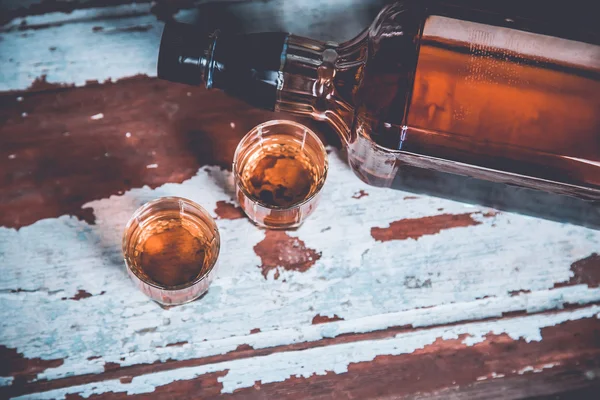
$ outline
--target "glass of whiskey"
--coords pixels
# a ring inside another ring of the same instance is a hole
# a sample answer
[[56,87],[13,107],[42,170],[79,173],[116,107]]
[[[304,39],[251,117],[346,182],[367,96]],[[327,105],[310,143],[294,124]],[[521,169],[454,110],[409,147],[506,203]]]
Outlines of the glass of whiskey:
[[272,120],[259,125],[249,131],[239,144],[234,155],[233,169],[237,199],[250,220],[261,227],[276,229],[297,228],[316,208],[321,190],[326,179],[328,168],[327,153],[321,141],[315,133],[305,126],[294,121],[280,120]]
[[220,245],[220,237],[216,224],[207,211],[197,204],[187,199],[176,197],[163,197],[145,204],[135,212],[125,228],[122,245],[125,262],[129,276],[140,290],[156,302],[168,306],[183,304],[196,299],[206,292],[216,272]]

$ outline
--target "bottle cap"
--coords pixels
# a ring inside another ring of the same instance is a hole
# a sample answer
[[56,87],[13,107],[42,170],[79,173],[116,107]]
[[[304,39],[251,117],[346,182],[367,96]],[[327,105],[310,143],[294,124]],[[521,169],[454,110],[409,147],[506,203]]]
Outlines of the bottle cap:
[[214,39],[209,34],[203,33],[201,29],[193,25],[177,22],[168,22],[164,27],[159,50],[157,72],[159,78],[171,81],[193,85],[200,85],[204,80],[204,73],[206,66],[208,56],[208,52]]

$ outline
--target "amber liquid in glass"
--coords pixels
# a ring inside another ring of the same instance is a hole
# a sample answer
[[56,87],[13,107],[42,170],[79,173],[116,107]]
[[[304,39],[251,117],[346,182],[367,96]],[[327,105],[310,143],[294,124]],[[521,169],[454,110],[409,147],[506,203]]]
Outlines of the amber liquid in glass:
[[249,196],[268,207],[287,208],[292,207],[303,202],[314,194],[318,185],[317,169],[312,164],[309,158],[302,152],[297,143],[291,142],[288,137],[274,135],[268,139],[268,143],[256,148],[254,154],[250,155],[241,177],[241,183]]
[[133,263],[135,268],[151,281],[163,286],[171,287],[191,283],[202,275],[207,268],[206,263],[211,260],[210,247],[206,238],[195,222],[185,215],[181,217],[179,212],[165,211],[157,213],[152,220],[146,223],[135,241]]

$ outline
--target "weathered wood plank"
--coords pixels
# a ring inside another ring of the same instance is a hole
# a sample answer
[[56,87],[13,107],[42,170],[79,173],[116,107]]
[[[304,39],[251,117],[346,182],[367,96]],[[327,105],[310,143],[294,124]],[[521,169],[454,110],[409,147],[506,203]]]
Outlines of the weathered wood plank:
[[[0,356],[0,397],[21,395],[25,398],[102,398],[131,392],[143,398],[150,393],[163,398],[210,397],[228,393],[245,397],[329,397],[336,395],[483,398],[490,393],[510,399],[561,393],[585,395],[598,388],[600,288],[600,232],[405,192],[368,187],[355,178],[336,149],[330,148],[331,171],[318,212],[296,232],[261,231],[248,222],[235,204],[228,167],[239,138],[254,125],[274,115],[252,109],[221,94],[140,77],[114,83],[70,89],[56,87],[140,73],[139,63],[153,73],[160,26],[147,3],[27,18],[26,28],[17,19],[3,27],[0,67],[5,66],[6,43],[22,65],[0,68],[0,83],[17,79],[7,90],[23,89],[36,79],[32,92],[5,93],[0,98]],[[127,218],[143,202],[165,195],[185,196],[203,204],[217,219],[224,243],[219,275],[208,294],[199,301],[166,311],[148,300],[128,282],[121,259],[120,236]],[[310,2],[309,6],[278,1],[231,7],[214,20],[247,14],[236,29],[284,29],[319,37],[318,31],[353,36],[368,7],[349,0],[356,8],[339,14],[340,2]],[[42,65],[24,58],[49,45],[58,57]],[[337,143],[330,129],[314,123],[329,143]],[[202,18],[194,11],[182,11],[176,18]],[[335,15],[355,22],[329,26]],[[300,17],[308,11],[317,14],[310,26]],[[119,56],[104,60],[101,55],[114,51]]]
[[[62,360],[39,361],[24,358],[15,351],[11,351],[14,360],[23,366],[17,373],[11,386],[0,390],[0,394],[7,393],[14,395],[42,392],[97,382],[116,379],[131,381],[133,377],[146,374],[204,365],[220,363],[237,359],[253,357],[261,357],[280,352],[294,352],[319,347],[370,340],[388,339],[409,332],[414,332],[434,328],[434,326],[419,328],[414,328],[410,325],[360,333],[344,333],[334,337],[321,339],[313,342],[300,342],[292,344],[256,349],[247,344],[240,345],[234,350],[225,354],[184,360],[173,360],[159,361],[149,364],[137,364],[129,366],[121,366],[117,363],[111,363],[105,364],[103,373],[78,375],[52,380],[40,380],[30,383],[26,380],[35,377],[35,373],[50,367],[60,365]],[[523,315],[524,311],[515,313],[504,313],[506,317],[486,319],[486,321],[495,321],[501,318],[513,318],[517,315]],[[167,347],[188,345],[187,341],[166,345]],[[442,324],[447,329],[454,325],[464,324],[464,321],[451,324]],[[582,308],[586,306],[570,307],[570,309]],[[560,311],[551,311],[545,313],[555,313]],[[96,359],[100,357],[91,357],[87,359]],[[522,366],[525,370],[533,369]],[[485,380],[481,376],[478,381]],[[524,358],[523,361],[532,361]]]
[[[369,340],[241,359],[213,364],[149,373],[52,390],[21,397],[42,399],[83,398],[101,399],[118,394],[137,395],[140,399],[151,392],[155,398],[211,398],[223,393],[232,393],[233,397],[252,398],[329,398],[334,394],[345,397],[368,398],[386,396],[405,396],[440,392],[460,395],[463,389],[467,393],[485,390],[486,386],[496,387],[496,398],[520,398],[598,386],[600,379],[600,347],[597,340],[600,329],[600,320],[595,317],[567,321],[563,312],[555,315],[538,325],[542,321],[533,322],[539,317],[521,317],[513,320],[508,332],[500,333],[497,327],[507,322],[479,323],[401,334],[382,340]],[[511,390],[511,380],[519,381],[524,377],[535,377],[536,382],[518,390]],[[540,332],[540,339],[532,339],[522,334],[533,325],[537,325]],[[468,332],[478,331],[484,333],[485,339],[474,343],[470,342]],[[375,356],[367,355],[375,347],[388,353]],[[543,327],[544,323],[554,323],[564,321],[555,326]],[[339,361],[351,359],[350,365]]]
[[[313,217],[297,231],[287,233],[289,246],[278,246],[281,252],[266,258],[254,249],[261,243],[267,247],[273,233],[259,230],[243,218],[218,220],[223,239],[222,268],[211,290],[201,301],[165,311],[134,290],[125,274],[120,253],[120,236],[125,222],[139,204],[159,196],[176,195],[187,197],[214,211],[220,202],[232,202],[231,172],[207,167],[182,184],[168,184],[152,189],[146,187],[82,205],[93,210],[95,225],[64,216],[44,220],[20,229],[0,228],[2,266],[6,266],[0,279],[0,303],[4,317],[0,323],[2,344],[29,359],[63,360],[63,364],[37,373],[37,379],[56,379],[79,374],[102,373],[111,362],[123,366],[160,361],[191,359],[229,353],[244,344],[259,349],[408,325],[415,327],[494,317],[522,310],[532,312],[556,309],[568,304],[588,304],[600,301],[600,291],[592,271],[598,267],[592,254],[600,248],[600,231],[504,213],[491,213],[486,209],[440,199],[410,196],[405,192],[367,187],[359,182],[334,150],[330,156],[331,169],[320,206]],[[423,228],[409,238],[398,237],[388,241],[375,241],[370,228],[389,226],[392,221],[422,218]],[[438,213],[459,215],[469,213],[475,225],[443,229],[437,232],[428,228],[428,218]],[[519,322],[520,335],[539,340],[539,324]],[[365,350],[368,359],[391,351],[376,344]],[[596,307],[572,312],[575,319],[597,314]],[[313,325],[315,316],[339,317],[343,320]],[[483,339],[486,331],[468,329],[472,343]],[[515,324],[507,322],[493,329],[495,333],[509,332]],[[346,365],[354,359],[334,356],[325,358]],[[588,277],[571,281],[578,285],[553,288],[574,278],[575,274]],[[302,272],[296,270],[295,262],[309,262],[310,268]],[[303,361],[304,368],[334,368]],[[369,195],[356,200],[355,194],[362,190]],[[156,169],[147,170],[150,175],[162,169],[160,159]],[[283,375],[301,373],[277,368]],[[591,256],[592,262],[574,263]],[[298,247],[296,237],[305,244]]]
[[[262,232],[248,223],[232,205],[231,173],[217,168],[198,169],[203,163],[229,165],[235,145],[246,130],[272,115],[251,109],[221,94],[140,78],[112,84],[42,93],[3,96],[1,153],[3,225],[21,227],[20,231],[0,227],[0,259],[5,270],[0,282],[3,317],[0,335],[8,353],[20,353],[24,359],[40,359],[41,370],[31,370],[28,379],[55,379],[77,374],[97,374],[114,365],[131,366],[168,360],[188,360],[228,353],[244,345],[263,349],[409,325],[416,327],[495,317],[519,311],[539,312],[574,304],[590,304],[600,300],[597,274],[598,231],[503,213],[497,214],[485,208],[396,191],[368,187],[356,179],[335,150],[331,155],[331,171],[319,212],[298,231],[287,233]],[[198,201],[222,219],[218,222],[225,241],[221,262],[226,266],[207,298],[176,310],[162,310],[133,290],[123,272],[119,243],[123,225],[137,206],[160,195],[181,195]],[[83,216],[90,224],[67,217],[39,220],[64,214]],[[267,252],[274,241],[286,243],[277,254]],[[239,111],[229,120],[216,117],[233,108]],[[323,318],[342,319],[321,325],[311,325]],[[13,383],[12,369],[1,382]],[[297,263],[311,266],[304,272],[298,271]],[[73,324],[72,315],[86,316]]]

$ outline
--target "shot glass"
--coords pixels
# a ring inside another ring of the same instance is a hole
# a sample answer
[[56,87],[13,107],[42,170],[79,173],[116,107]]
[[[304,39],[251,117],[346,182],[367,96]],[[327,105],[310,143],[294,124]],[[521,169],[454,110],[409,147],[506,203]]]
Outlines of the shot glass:
[[304,125],[289,120],[272,120],[256,126],[244,136],[238,145],[234,156],[233,170],[237,196],[239,203],[249,219],[259,226],[274,229],[286,229],[298,227],[316,208],[327,175],[328,167],[327,153],[321,141],[316,134]]
[[151,299],[163,305],[170,306],[182,304],[195,300],[207,291],[210,283],[215,276],[220,246],[220,237],[216,224],[207,211],[197,204],[187,199],[176,197],[163,197],[145,204],[135,212],[125,228],[122,244],[124,258],[128,273],[135,285]]

